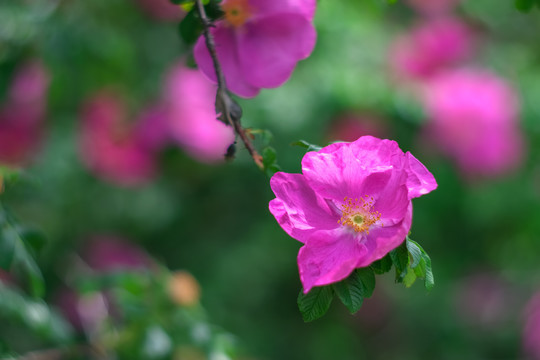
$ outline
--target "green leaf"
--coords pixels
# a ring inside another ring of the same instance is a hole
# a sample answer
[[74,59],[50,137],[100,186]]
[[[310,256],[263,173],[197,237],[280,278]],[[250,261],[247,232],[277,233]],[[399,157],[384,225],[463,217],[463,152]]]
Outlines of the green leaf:
[[300,292],[297,301],[299,309],[305,322],[310,322],[323,316],[328,310],[331,304],[334,294],[333,286],[324,286],[322,287],[314,287],[308,294],[304,294],[302,289]]
[[0,256],[0,267],[8,270],[12,270],[20,274],[29,287],[32,294],[37,297],[43,296],[44,292],[44,280],[40,270],[33,257],[33,253],[42,246],[41,242],[37,238],[30,235],[30,232],[27,233],[28,241],[23,237],[24,233],[13,217],[6,209],[0,206],[0,251],[2,252]]
[[58,314],[49,308],[47,304],[41,300],[29,299],[13,289],[0,283],[0,316],[14,320],[22,324],[31,331],[42,338],[54,341],[60,343],[68,343],[72,340],[73,332],[68,323]]
[[375,288],[375,275],[373,271],[370,267],[366,267],[364,268],[360,268],[356,270],[356,272],[361,281],[363,285],[363,295],[366,299],[367,298],[371,297]]
[[183,41],[187,44],[194,44],[201,34],[204,28],[196,10],[191,10],[184,18],[179,25],[179,33]]
[[383,274],[391,270],[392,264],[392,260],[390,256],[391,255],[386,255],[386,256],[379,260],[378,260],[371,264],[371,268],[372,268],[375,274]]
[[318,151],[322,149],[322,147],[320,146],[309,143],[307,141],[303,140],[299,140],[290,144],[292,145],[290,146],[299,146],[304,148],[308,150],[306,151]]
[[393,250],[389,253],[393,264],[394,264],[396,271],[396,282],[401,283],[407,274],[408,270],[409,262],[409,254],[405,242],[397,248]]
[[527,13],[528,12],[532,9],[535,4],[535,0],[515,0],[515,6],[519,11]]
[[364,298],[369,298],[372,294],[375,287],[375,277],[372,269],[368,267],[366,268],[361,268],[354,271],[349,277],[342,281],[334,284],[333,285],[334,290],[342,302],[352,314],[356,313],[362,305]]
[[[0,268],[5,270],[9,270],[12,264],[14,258],[15,252],[15,247],[17,239],[16,235],[11,228],[5,228],[0,218]],[[4,216],[0,213],[0,217]]]
[[421,246],[416,242],[407,237],[406,242],[407,248],[413,259],[413,264],[410,265],[410,268],[414,270],[415,277],[422,278],[424,279],[424,285],[427,290],[431,290],[434,285],[434,278],[432,270],[431,260],[429,256]]
[[16,242],[15,250],[14,263],[13,265],[15,270],[19,270],[26,278],[27,283],[31,290],[31,294],[35,297],[42,297],[44,294],[45,286],[43,277],[39,268],[35,261],[29,253],[26,248],[21,239]]
[[277,155],[275,149],[271,147],[265,147],[262,152],[263,160],[263,164],[265,173],[270,177],[276,172],[281,170],[281,169],[277,163]]
[[411,269],[407,269],[407,271],[402,281],[403,283],[407,288],[412,286],[416,280],[417,278],[417,277],[414,270],[413,272]]

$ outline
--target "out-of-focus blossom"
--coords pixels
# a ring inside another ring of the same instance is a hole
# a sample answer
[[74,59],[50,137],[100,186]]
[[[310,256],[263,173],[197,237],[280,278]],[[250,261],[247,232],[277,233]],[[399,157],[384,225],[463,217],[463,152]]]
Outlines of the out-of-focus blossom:
[[450,66],[458,63],[466,59],[471,55],[473,48],[472,34],[467,25],[456,19],[444,18],[429,21],[418,26],[409,33],[399,37],[391,47],[389,56],[390,64],[393,71],[399,78],[418,79],[425,79]]
[[454,301],[456,311],[459,317],[465,322],[475,326],[489,328],[500,325],[511,317],[510,309],[513,307],[514,299],[512,295],[512,288],[500,278],[493,274],[487,273],[476,273],[461,281],[454,292],[455,296]]
[[82,122],[80,132],[80,152],[85,165],[98,176],[108,181],[125,186],[137,186],[147,182],[156,174],[156,138],[161,139],[161,135],[147,133],[154,125],[156,134],[162,132],[160,128],[165,122],[153,113],[132,123],[128,122],[124,101],[117,95],[112,93],[102,92],[91,98],[84,107],[82,114]]
[[[150,256],[137,246],[119,237],[107,235],[91,237],[80,255],[84,263],[83,273],[89,270],[99,273],[109,273],[117,271],[144,271],[152,268],[153,262]],[[76,329],[91,332],[97,329],[109,315],[118,315],[118,310],[115,306],[114,298],[109,294],[97,291],[82,295],[77,293],[74,289],[66,287],[59,291],[56,297],[56,302],[66,317]]]
[[204,162],[215,162],[223,160],[228,147],[234,142],[234,133],[231,127],[218,120],[215,108],[215,100],[217,87],[208,80],[198,71],[178,65],[170,72],[167,80],[164,93],[165,102],[168,110],[169,127],[171,132],[171,137],[193,157]]
[[169,0],[136,0],[142,9],[149,15],[153,18],[157,20],[164,21],[179,21],[185,13],[184,12],[179,5],[172,4]]
[[[273,88],[281,86],[289,79],[298,61],[307,58],[313,50],[316,39],[316,33],[312,23],[316,5],[316,0],[225,0],[220,4],[225,14],[224,19],[217,22],[211,31],[215,39],[218,56],[225,75],[228,88],[239,96],[248,97],[256,96],[262,88]],[[202,72],[213,81],[217,81],[212,61],[203,37],[200,37],[194,48],[195,59]]]
[[200,296],[200,286],[196,279],[189,273],[185,271],[177,271],[173,273],[168,283],[168,290],[169,294],[173,301],[180,305],[189,306],[198,303]]
[[43,134],[43,124],[46,108],[46,98],[49,81],[49,76],[41,61],[32,61],[22,65],[17,71],[8,90],[8,97],[0,108],[0,162],[15,166],[28,162],[38,147]]
[[333,119],[333,123],[328,132],[329,133],[328,138],[329,141],[344,141],[348,142],[353,141],[364,135],[370,135],[381,138],[386,137],[387,131],[384,120],[373,115],[369,114],[360,114],[349,112],[340,115]]
[[503,173],[516,167],[521,159],[523,144],[518,122],[519,105],[516,93],[505,80],[490,72],[484,70],[460,69],[441,74],[427,84],[424,98],[426,113],[431,122],[428,134],[446,153],[454,158],[460,168],[469,175],[495,175]]
[[89,267],[98,272],[108,272],[129,269],[146,269],[152,266],[151,258],[146,253],[136,246],[120,238],[112,236],[100,236],[91,239],[82,254],[83,258]]
[[407,3],[416,10],[426,15],[437,15],[444,14],[452,10],[461,0],[407,0]]
[[526,306],[524,315],[525,319],[525,324],[523,332],[523,350],[531,360],[540,360],[540,292],[537,293],[531,298]]
[[270,185],[277,198],[270,202],[269,208],[282,228],[291,236],[304,244],[298,255],[298,264],[305,294],[314,286],[327,285],[344,279],[356,268],[364,267],[379,259],[403,242],[410,228],[412,219],[412,199],[428,193],[437,187],[434,177],[412,154],[403,152],[396,142],[365,136],[352,143],[336,143],[323,148],[318,152],[307,152],[302,161],[302,174],[277,173],[271,178]]

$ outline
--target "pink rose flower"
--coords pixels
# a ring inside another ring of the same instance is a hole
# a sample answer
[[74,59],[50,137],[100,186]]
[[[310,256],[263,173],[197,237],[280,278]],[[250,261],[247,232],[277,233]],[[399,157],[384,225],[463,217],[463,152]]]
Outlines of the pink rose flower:
[[90,240],[86,249],[82,252],[82,256],[90,268],[96,271],[104,273],[122,270],[128,270],[147,269],[151,267],[153,262],[147,253],[134,244],[121,238],[114,236],[102,236],[95,237]]
[[462,69],[444,73],[433,79],[426,87],[424,98],[426,113],[431,122],[428,133],[447,154],[454,158],[460,168],[469,175],[498,175],[516,167],[521,159],[523,144],[518,122],[519,105],[516,93],[506,81],[496,75],[485,70]]
[[[79,146],[83,163],[98,176],[108,181],[125,186],[137,186],[148,182],[156,173],[155,155],[156,149],[152,146],[148,146],[146,130],[148,126],[143,119],[133,123],[127,122],[124,102],[115,94],[103,92],[95,96],[88,101],[83,110]],[[147,121],[156,121],[156,117],[149,117]],[[155,125],[160,126],[159,122]]]
[[[224,0],[221,5],[225,15],[223,20],[217,21],[211,31],[215,40],[219,59],[224,72],[229,90],[242,97],[255,97],[262,88],[273,88],[281,86],[289,79],[298,61],[307,58],[313,50],[316,39],[316,33],[312,23],[317,0]],[[217,82],[213,65],[202,35],[197,42],[194,49],[194,57],[201,71],[213,81]]]
[[19,67],[8,89],[8,96],[0,109],[0,162],[15,166],[24,164],[28,162],[37,149],[41,140],[46,109],[46,98],[49,81],[49,74],[40,61],[31,61]]
[[228,147],[235,141],[234,133],[231,127],[217,119],[215,107],[215,102],[217,87],[208,80],[197,70],[190,69],[182,65],[178,65],[170,72],[165,86],[164,99],[168,112],[170,136],[193,157],[200,161],[209,163],[223,161]]
[[270,202],[269,208],[282,228],[291,236],[304,244],[297,255],[301,280],[306,294],[312,287],[326,285],[339,281],[349,276],[354,269],[367,266],[384,256],[403,242],[410,228],[412,219],[412,204],[411,199],[429,193],[437,187],[434,177],[411,153],[403,153],[396,142],[365,136],[351,143],[336,143],[323,148],[318,152],[307,152],[302,161],[302,174],[277,173],[271,178],[270,185],[277,198]]
[[466,24],[456,19],[446,18],[428,21],[414,28],[409,34],[399,37],[391,47],[390,54],[390,65],[394,73],[403,78],[423,79],[431,76],[441,70],[464,60],[472,53],[473,48],[471,31]]
[[536,360],[540,360],[540,292],[534,295],[529,301],[525,309],[525,324],[523,332],[523,337],[522,344],[524,352],[528,355],[530,359]]
[[408,0],[407,3],[416,10],[424,14],[429,15],[434,15],[446,13],[453,9],[461,0]]

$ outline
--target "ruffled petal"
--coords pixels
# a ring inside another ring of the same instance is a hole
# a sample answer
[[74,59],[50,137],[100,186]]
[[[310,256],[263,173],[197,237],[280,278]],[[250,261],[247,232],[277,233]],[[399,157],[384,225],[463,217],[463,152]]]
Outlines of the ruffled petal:
[[377,166],[370,167],[369,158],[369,154],[358,153],[354,155],[352,144],[343,143],[330,145],[336,151],[330,152],[325,148],[318,152],[307,152],[302,161],[302,171],[311,188],[323,197],[337,201],[343,201],[344,197],[352,198],[367,195],[377,196],[377,192],[383,189],[390,178],[393,169],[391,165],[385,165],[379,162]]
[[406,154],[406,162],[405,169],[408,174],[407,182],[407,186],[409,190],[409,198],[415,198],[426,194],[436,189],[437,187],[437,183],[434,177],[424,165],[418,160],[408,151]]
[[298,61],[304,59],[310,55],[314,47],[316,39],[316,33],[314,27],[304,15],[291,13],[267,16],[247,22],[242,28],[237,31],[238,56],[241,64],[241,70],[245,80],[252,86],[258,88],[274,88],[280,86],[289,79]]
[[348,277],[357,266],[358,260],[367,255],[367,248],[358,241],[358,237],[352,232],[345,229],[338,229],[331,231],[321,231],[313,233],[305,244],[300,250],[298,256],[298,264],[300,273],[300,277],[303,285],[304,293],[308,293],[313,286],[321,286],[340,281]]
[[[225,76],[227,87],[230,91],[242,97],[250,98],[258,94],[260,89],[248,83],[244,75],[245,71],[241,67],[237,51],[237,41],[235,31],[231,28],[226,26],[221,22],[214,27],[210,29],[215,41],[218,58]],[[204,37],[202,35],[194,46],[194,58],[200,70],[213,82],[217,84],[217,80],[212,59],[207,49]]]
[[269,205],[270,211],[276,218],[281,227],[292,237],[303,243],[316,230],[334,229],[338,227],[339,216],[330,209],[325,201],[320,197],[310,188],[301,174],[291,174],[278,172],[270,179],[270,185],[277,198],[271,201]]

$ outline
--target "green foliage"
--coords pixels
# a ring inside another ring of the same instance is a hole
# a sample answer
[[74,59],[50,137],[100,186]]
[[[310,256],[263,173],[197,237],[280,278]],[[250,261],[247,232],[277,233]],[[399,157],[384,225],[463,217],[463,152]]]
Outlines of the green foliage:
[[434,285],[434,279],[431,266],[431,259],[420,245],[407,237],[403,243],[384,257],[367,267],[354,270],[349,277],[337,283],[327,286],[313,288],[307,295],[301,291],[298,300],[298,305],[303,317],[306,322],[315,320],[323,316],[329,308],[335,293],[352,315],[360,310],[364,299],[371,297],[375,288],[375,274],[385,274],[394,265],[396,273],[396,283],[402,283],[409,288],[419,278],[424,279],[425,288],[430,291]]
[[34,258],[35,254],[42,248],[45,242],[43,235],[34,230],[22,228],[10,213],[0,206],[0,268],[9,271],[13,271],[19,274],[25,279],[31,293],[36,297],[42,297],[44,293],[44,280],[41,272]]
[[277,163],[277,155],[275,149],[271,147],[265,147],[262,152],[263,160],[264,171],[268,177],[271,177],[276,172],[281,170],[281,169]]
[[[8,321],[15,324],[19,324],[32,333],[48,342],[59,344],[65,344],[70,343],[73,339],[73,331],[70,326],[58,313],[53,310],[42,300],[31,299],[21,294],[14,289],[4,285],[0,281],[0,321],[4,325]],[[0,331],[0,337],[10,335],[3,332],[7,330],[4,326]]]
[[334,290],[332,286],[313,287],[308,294],[304,294],[303,290],[300,291],[297,301],[299,309],[305,322],[310,322],[323,316],[328,311],[334,296]]
[[540,0],[515,0],[515,7],[520,11],[525,13],[530,12],[535,5],[539,8],[540,8]]
[[[179,25],[179,32],[180,36],[185,43],[190,45],[195,43],[201,34],[204,28],[200,18],[196,7],[192,7],[186,15]],[[223,16],[223,12],[217,3],[215,2],[206,1],[206,5],[204,7],[207,15],[210,20],[214,20],[218,19]],[[191,3],[188,1],[184,1],[180,0],[182,4],[188,5]]]
[[290,146],[298,146],[307,149],[306,151],[318,151],[322,149],[322,147],[317,145],[312,144],[304,140],[299,140],[290,144],[292,145]]
[[368,267],[366,268],[361,268],[356,270],[346,279],[333,285],[335,291],[339,298],[352,314],[356,313],[361,307],[364,298],[370,298],[375,287],[375,278],[373,270]]
[[390,255],[386,255],[386,256],[379,260],[378,260],[371,264],[371,268],[372,268],[375,274],[383,274],[391,270],[392,264],[392,260],[390,257]]
[[406,287],[410,287],[416,280],[418,278],[424,279],[424,285],[427,290],[431,290],[434,285],[434,278],[432,270],[431,261],[430,257],[420,245],[416,242],[407,237],[405,242],[397,248],[390,252],[390,257],[396,270],[396,282],[403,283]]

